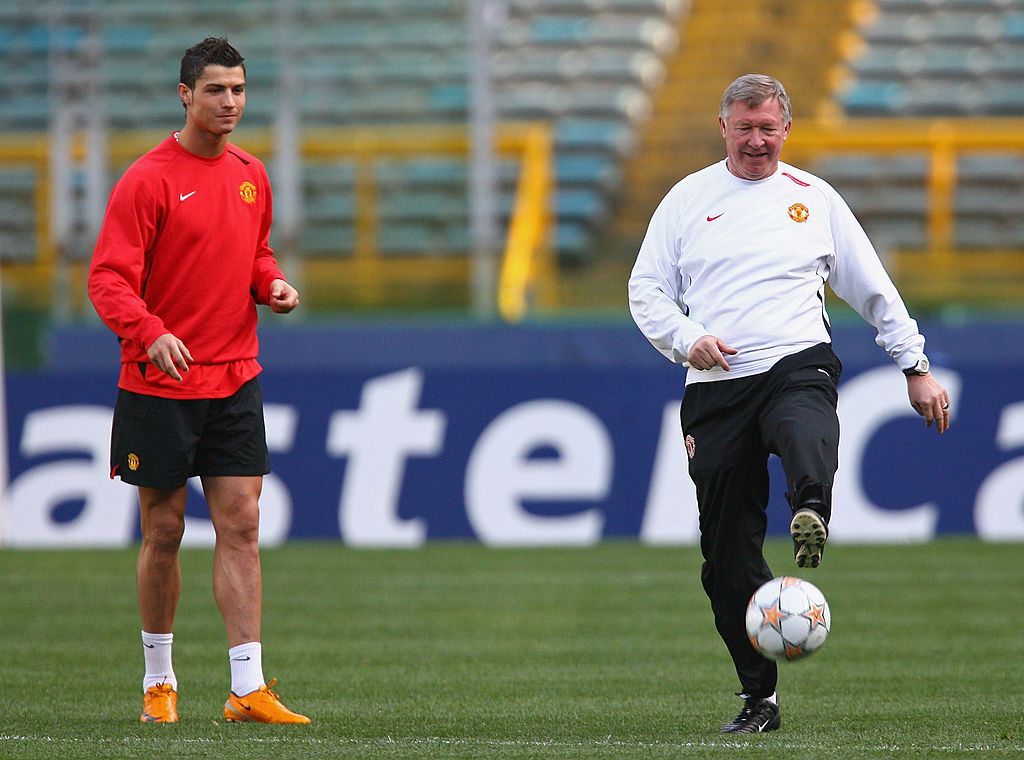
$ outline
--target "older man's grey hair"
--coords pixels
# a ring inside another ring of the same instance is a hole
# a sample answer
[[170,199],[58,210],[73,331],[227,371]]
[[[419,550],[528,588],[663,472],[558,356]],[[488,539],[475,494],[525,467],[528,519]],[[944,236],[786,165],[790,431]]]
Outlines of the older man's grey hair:
[[789,123],[792,119],[792,108],[790,99],[782,83],[768,75],[751,73],[740,76],[728,86],[722,96],[719,114],[723,120],[727,120],[733,103],[740,101],[747,103],[749,107],[756,108],[766,101],[777,99],[780,105],[781,115],[785,123]]

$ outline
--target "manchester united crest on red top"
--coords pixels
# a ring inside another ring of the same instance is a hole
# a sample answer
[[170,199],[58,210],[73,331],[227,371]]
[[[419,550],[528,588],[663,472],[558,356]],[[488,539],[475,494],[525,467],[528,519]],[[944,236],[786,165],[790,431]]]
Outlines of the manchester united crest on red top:
[[239,188],[239,192],[241,197],[244,202],[251,205],[255,203],[257,192],[256,187],[251,181],[244,181]]

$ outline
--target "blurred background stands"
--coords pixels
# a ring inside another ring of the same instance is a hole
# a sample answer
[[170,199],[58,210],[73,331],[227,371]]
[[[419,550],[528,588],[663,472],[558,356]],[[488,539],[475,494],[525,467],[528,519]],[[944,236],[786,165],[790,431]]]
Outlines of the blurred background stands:
[[[723,156],[715,119],[722,88],[738,74],[763,70],[784,80],[795,102],[791,159],[826,178],[844,194],[894,271],[931,270],[930,260],[904,265],[889,255],[906,250],[928,256],[935,200],[928,195],[932,158],[924,151],[819,151],[807,163],[797,147],[800,135],[824,125],[855,131],[865,118],[883,130],[914,120],[1024,117],[1024,7],[1019,0],[820,0],[797,5],[783,0],[508,0],[497,26],[491,65],[500,123],[546,122],[554,135],[553,233],[562,269],[561,314],[584,309],[625,317],[624,284],[650,215],[672,183]],[[461,129],[469,115],[469,35],[465,0],[295,0],[291,27],[284,23],[285,3],[257,0],[247,2],[120,0],[70,2],[9,0],[0,7],[0,150],[0,257],[6,263],[34,261],[54,215],[39,219],[41,175],[48,172],[46,149],[20,138],[45,136],[61,95],[75,100],[81,121],[98,112],[115,136],[143,129],[152,141],[122,148],[108,179],[112,182],[131,158],[183,122],[174,90],[180,52],[205,34],[226,34],[247,56],[250,96],[239,143],[272,129],[282,104],[282,35],[293,45],[299,122],[305,133],[372,134],[398,129],[413,147],[439,125]],[[374,158],[374,255],[443,266],[465,258],[471,247],[467,159],[459,153],[406,152]],[[1024,245],[1024,224],[1019,219],[1024,160],[1020,151],[976,151],[956,156],[950,245],[1017,263]],[[305,160],[301,174],[302,223],[294,239],[283,240],[277,226],[274,244],[313,263],[352,260],[360,244],[360,200],[365,174],[357,156],[321,155]],[[387,302],[389,290],[313,277],[312,309],[465,307],[466,283],[451,289],[416,282]],[[64,178],[78,207],[61,256],[81,267],[91,251],[88,166]],[[500,233],[506,233],[522,162],[505,154],[497,166]],[[90,313],[74,281],[55,279],[46,298],[72,304],[67,316]],[[276,187],[283,186],[272,157],[263,152]],[[926,305],[947,301],[948,288],[941,297],[921,297]],[[942,266],[960,277],[951,257]]]
[[[664,78],[664,58],[675,50],[685,0],[510,0],[496,41],[493,64],[498,119],[502,122],[544,121],[552,125],[555,141],[555,242],[564,260],[584,259],[619,181],[620,158],[633,147],[636,124],[649,117],[651,93]],[[183,123],[174,90],[181,51],[204,35],[226,35],[247,57],[249,93],[246,118],[236,138],[244,146],[247,131],[272,126],[279,99],[281,4],[264,0],[230,3],[190,0],[167,4],[151,0],[31,3],[15,0],[0,11],[0,93],[6,105],[0,113],[0,129],[9,134],[44,133],[50,125],[57,88],[54,59],[63,61],[72,74],[64,86],[81,91],[91,78],[110,132],[153,129],[158,137]],[[468,35],[464,0],[301,0],[293,4],[300,124],[304,130],[358,127],[408,128],[412,142],[418,128],[465,124],[468,110]],[[380,255],[465,256],[469,247],[466,160],[460,156],[428,156],[381,159],[376,170],[376,244]],[[302,168],[303,227],[296,243],[303,256],[325,258],[350,256],[355,243],[356,165],[348,159],[310,161]],[[32,167],[4,165],[1,196],[3,260],[32,259],[39,234],[25,186],[32,184]],[[507,224],[520,162],[507,158],[499,164],[499,212],[502,225]],[[89,230],[80,227],[64,254],[71,260],[87,260],[91,249]],[[86,181],[79,171],[68,178],[80,199]],[[275,182],[273,162],[263,156]],[[117,165],[111,181],[126,167]]]
[[[1024,6],[1016,0],[877,0],[847,44],[847,59],[836,101],[846,116],[891,119],[926,117],[957,119],[1024,115]],[[818,169],[840,190],[883,248],[925,248],[927,244],[925,225],[927,158],[922,155],[891,158],[845,155],[822,161]],[[957,160],[953,242],[957,248],[1006,251],[1017,258],[1024,247],[1024,225],[1020,212],[1024,205],[1024,161],[1020,154],[991,152],[962,155]]]

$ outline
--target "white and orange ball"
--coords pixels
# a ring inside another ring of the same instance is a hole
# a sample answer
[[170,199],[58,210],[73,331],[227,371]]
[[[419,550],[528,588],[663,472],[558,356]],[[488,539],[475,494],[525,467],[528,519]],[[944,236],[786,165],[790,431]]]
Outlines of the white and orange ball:
[[748,604],[745,621],[747,634],[753,647],[763,656],[772,660],[796,660],[811,654],[821,648],[827,639],[832,624],[829,606],[823,594],[816,586],[800,578],[781,576],[765,583],[753,594]]

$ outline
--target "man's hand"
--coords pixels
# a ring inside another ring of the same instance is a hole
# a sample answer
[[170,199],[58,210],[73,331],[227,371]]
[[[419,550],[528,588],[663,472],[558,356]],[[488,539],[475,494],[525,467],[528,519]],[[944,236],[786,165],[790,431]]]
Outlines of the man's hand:
[[166,333],[157,338],[147,349],[147,353],[152,364],[160,370],[166,373],[179,382],[184,381],[178,368],[187,373],[189,369],[188,362],[194,361],[188,349],[182,341],[170,333]]
[[688,362],[692,368],[699,370],[707,370],[717,366],[726,371],[730,371],[730,367],[723,354],[733,355],[738,354],[737,350],[715,336],[705,334],[694,343],[687,357]]
[[934,422],[940,435],[950,428],[949,395],[945,388],[940,384],[929,374],[923,375],[907,375],[909,397],[912,408],[925,418],[926,426],[930,428]]
[[283,279],[275,279],[271,282],[268,302],[272,310],[276,313],[288,313],[298,306],[299,302],[299,295],[296,289]]

